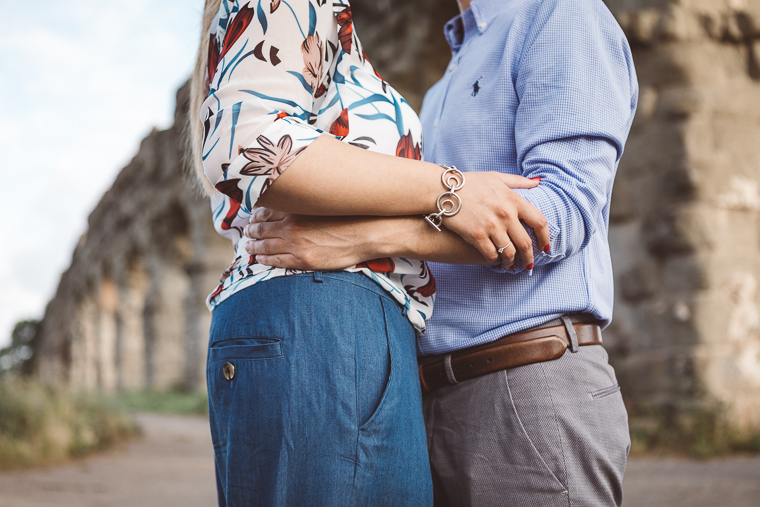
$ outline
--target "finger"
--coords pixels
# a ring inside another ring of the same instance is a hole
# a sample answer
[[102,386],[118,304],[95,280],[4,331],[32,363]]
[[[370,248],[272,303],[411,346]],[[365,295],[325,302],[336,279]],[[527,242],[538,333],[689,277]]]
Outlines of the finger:
[[499,233],[492,236],[493,243],[497,248],[497,254],[499,249],[506,246],[500,253],[501,261],[504,266],[509,266],[514,262],[515,258],[516,250],[512,241],[507,233],[503,232],[504,233]]
[[524,227],[519,221],[516,220],[511,222],[507,232],[514,244],[520,257],[520,262],[524,269],[528,270],[532,270],[534,265],[533,244],[531,239]]
[[300,264],[297,258],[290,254],[276,254],[274,255],[256,255],[256,261],[263,265],[272,267],[292,269],[308,269]]
[[261,239],[276,238],[280,237],[280,222],[257,222],[247,225],[244,229],[244,235],[251,239]]
[[259,207],[254,210],[249,220],[249,223],[262,222],[266,222],[283,220],[287,215],[287,213],[282,212],[263,207]]
[[282,239],[274,238],[272,239],[264,239],[248,241],[245,246],[246,252],[251,255],[256,255],[260,263],[259,255],[265,255],[288,254],[288,243]]
[[541,211],[529,202],[523,202],[518,211],[520,219],[529,227],[534,231],[539,248],[546,253],[550,252],[551,236],[547,220]]
[[497,173],[502,181],[510,188],[515,189],[531,189],[537,187],[540,183],[541,177],[533,178],[527,178],[519,175],[515,175],[507,174]]
[[497,251],[497,249],[490,237],[485,234],[481,236],[479,235],[473,236],[470,242],[483,256],[487,261],[494,263],[498,261],[500,257]]

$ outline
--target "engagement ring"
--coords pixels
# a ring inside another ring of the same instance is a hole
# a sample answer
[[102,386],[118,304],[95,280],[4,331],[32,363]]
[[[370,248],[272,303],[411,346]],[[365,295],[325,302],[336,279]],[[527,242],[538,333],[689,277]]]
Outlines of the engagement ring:
[[510,246],[514,243],[511,242],[511,240],[507,245],[497,250],[500,255]]

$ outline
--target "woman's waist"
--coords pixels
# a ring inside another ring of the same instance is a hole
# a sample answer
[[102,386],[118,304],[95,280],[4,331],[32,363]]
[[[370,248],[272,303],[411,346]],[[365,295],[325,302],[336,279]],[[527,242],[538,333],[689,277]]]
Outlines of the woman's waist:
[[[366,261],[340,269],[325,271],[334,273],[345,272],[353,272],[365,270],[381,275],[388,276],[394,274],[419,277],[422,281],[432,277],[425,261],[394,257],[385,257]],[[249,254],[245,249],[247,242],[256,240],[244,237],[235,244],[235,259],[238,265],[238,272],[247,268],[257,271],[281,269],[275,266],[269,266],[258,262],[255,255]],[[311,273],[315,270],[299,269],[286,269],[286,275],[306,273]],[[413,280],[409,279],[407,283]]]

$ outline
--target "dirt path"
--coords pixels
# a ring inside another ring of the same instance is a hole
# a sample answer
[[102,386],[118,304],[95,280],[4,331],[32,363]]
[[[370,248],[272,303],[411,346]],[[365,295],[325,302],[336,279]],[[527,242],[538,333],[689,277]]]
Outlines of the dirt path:
[[[216,505],[212,448],[206,419],[143,414],[138,417],[145,432],[144,438],[114,451],[84,460],[48,469],[0,474],[0,507],[204,507]],[[733,458],[706,462],[668,459],[639,459],[630,461],[625,486],[625,507],[760,507],[760,458]]]
[[647,459],[630,460],[624,484],[624,507],[760,507],[760,458],[735,458],[706,461],[693,461],[677,459]]
[[144,437],[120,448],[98,456],[56,467],[0,475],[0,507],[203,507],[216,505],[213,456],[207,419],[197,418],[140,414],[138,420],[145,433]]

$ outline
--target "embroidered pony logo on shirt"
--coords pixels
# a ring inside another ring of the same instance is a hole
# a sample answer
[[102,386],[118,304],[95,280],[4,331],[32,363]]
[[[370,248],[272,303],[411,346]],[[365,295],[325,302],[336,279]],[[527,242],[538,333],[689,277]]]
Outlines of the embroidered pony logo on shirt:
[[483,76],[479,77],[473,85],[473,89],[472,96],[475,97],[477,96],[481,89],[479,82],[482,78],[482,77]]

